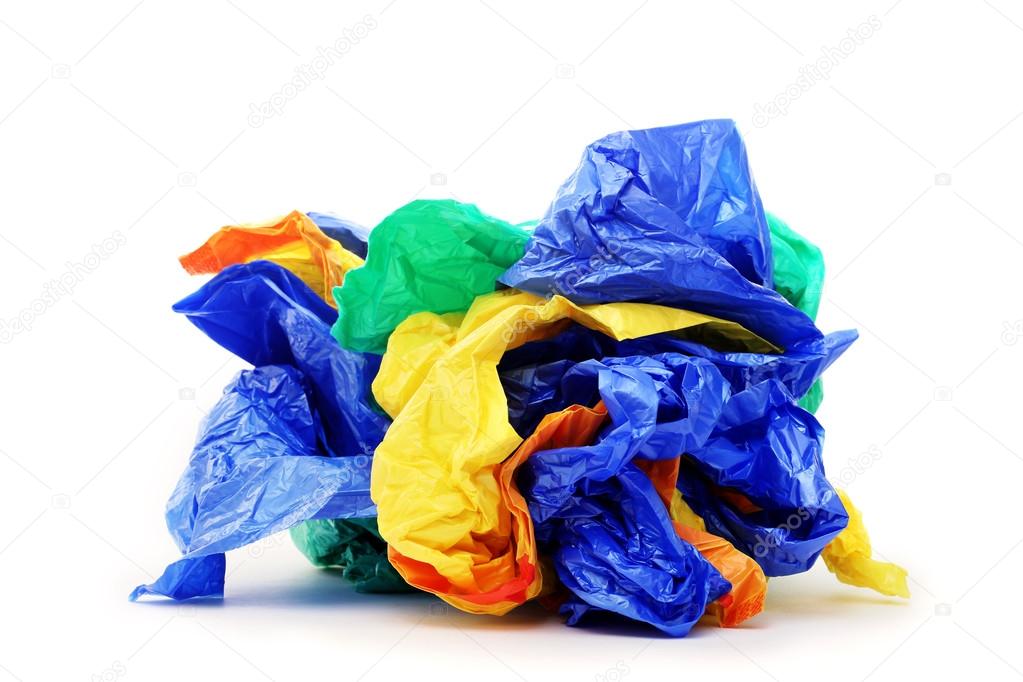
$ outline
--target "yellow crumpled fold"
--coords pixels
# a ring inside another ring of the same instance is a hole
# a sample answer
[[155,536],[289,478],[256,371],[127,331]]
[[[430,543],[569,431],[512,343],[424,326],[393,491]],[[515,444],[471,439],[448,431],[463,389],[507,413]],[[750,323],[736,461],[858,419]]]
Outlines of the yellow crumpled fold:
[[620,340],[664,332],[682,331],[755,352],[772,352],[778,349],[737,324],[689,311],[642,303],[614,303],[579,307],[559,295],[547,300],[512,289],[478,297],[465,315],[421,313],[410,316],[392,333],[372,390],[377,401],[394,420],[374,455],[370,493],[378,508],[378,530],[394,551],[390,555],[396,569],[408,580],[402,559],[429,564],[448,582],[452,596],[438,595],[459,608],[458,594],[493,592],[516,577],[515,551],[509,551],[510,512],[500,492],[494,469],[523,441],[509,423],[506,398],[497,373],[497,365],[506,350],[559,333],[574,321]]
[[834,573],[840,582],[856,586],[869,588],[888,596],[910,597],[907,581],[907,572],[901,567],[892,563],[873,560],[870,540],[860,512],[853,504],[845,491],[836,489],[849,517],[848,526],[823,549],[821,556],[829,570]]

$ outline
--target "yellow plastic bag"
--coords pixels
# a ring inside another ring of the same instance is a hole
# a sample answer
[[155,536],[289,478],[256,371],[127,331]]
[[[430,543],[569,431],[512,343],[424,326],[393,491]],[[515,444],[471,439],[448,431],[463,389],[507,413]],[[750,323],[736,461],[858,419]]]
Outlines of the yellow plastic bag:
[[516,579],[519,571],[513,551],[508,553],[510,525],[509,501],[502,496],[496,469],[523,441],[508,422],[507,402],[495,368],[504,352],[527,342],[550,337],[574,321],[620,340],[668,331],[716,338],[718,343],[763,353],[778,349],[737,324],[693,312],[649,304],[630,303],[578,306],[559,295],[547,300],[511,289],[477,298],[456,327],[459,318],[424,312],[411,316],[393,332],[372,390],[379,404],[395,419],[374,455],[371,494],[378,507],[379,531],[397,555],[431,566],[446,583],[446,593],[432,589],[457,608],[466,606],[456,595],[491,592]]
[[893,563],[881,562],[873,559],[869,537],[860,512],[852,503],[845,491],[836,489],[849,517],[848,526],[826,546],[821,555],[829,570],[834,573],[840,582],[856,586],[869,588],[888,596],[910,597],[907,581],[907,572],[901,567]]

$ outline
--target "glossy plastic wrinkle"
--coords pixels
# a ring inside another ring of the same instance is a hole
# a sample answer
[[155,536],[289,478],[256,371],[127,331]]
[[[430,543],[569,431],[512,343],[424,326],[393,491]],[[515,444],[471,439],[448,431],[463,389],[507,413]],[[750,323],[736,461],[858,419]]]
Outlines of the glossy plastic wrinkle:
[[567,372],[579,362],[607,357],[650,356],[665,353],[676,353],[703,358],[714,364],[736,393],[762,381],[777,380],[794,396],[800,397],[807,393],[818,378],[858,337],[855,331],[838,332],[816,339],[799,343],[783,353],[758,353],[716,350],[709,345],[670,334],[658,334],[620,341],[575,325],[553,338],[535,341],[508,352],[501,360],[498,370],[507,395],[511,424],[521,433],[528,433],[552,404],[557,408],[560,383]]
[[[229,266],[260,260],[269,260],[289,270],[303,281],[324,300],[331,304],[330,291],[343,282],[345,273],[362,265],[363,259],[345,248],[339,241],[326,235],[311,218],[297,210],[278,220],[262,225],[225,226],[212,235],[201,247],[179,259],[183,267],[191,274],[214,274]],[[355,237],[358,229],[356,225],[337,222],[337,228]]]
[[332,456],[371,455],[382,437],[390,421],[372,403],[370,386],[380,363],[377,356],[352,352],[341,348],[330,334],[330,325],[337,314],[295,276],[279,266],[265,261],[228,267],[197,291],[175,305],[174,310],[182,314],[220,345],[256,366],[271,364],[294,366],[309,385],[312,406],[320,417],[317,423],[326,452]]
[[560,188],[548,212],[535,228],[522,258],[500,277],[504,284],[540,295],[559,294],[581,304],[621,301],[641,301],[681,307],[735,321],[783,348],[821,335],[810,318],[773,290],[769,227],[750,171],[744,145],[733,121],[711,120],[669,127],[614,133],[588,146],[577,170]]
[[[463,596],[495,592],[522,579],[524,569],[516,554],[517,545],[509,542],[513,514],[497,480],[498,468],[522,441],[508,422],[508,407],[495,367],[507,348],[556,334],[573,321],[620,339],[670,331],[700,330],[702,334],[764,351],[771,346],[737,325],[693,312],[647,304],[624,303],[579,307],[558,296],[548,300],[511,290],[478,297],[466,315],[453,319],[429,313],[414,314],[392,333],[374,388],[378,401],[396,419],[376,452],[373,464],[373,499],[378,504],[380,533],[392,548],[392,561],[410,583],[434,592],[456,607],[464,608]],[[681,613],[666,614],[651,605],[643,606],[642,589],[624,581],[620,595],[635,606],[628,614],[659,619],[661,624],[678,632],[689,627],[692,605],[709,600],[698,588]],[[670,584],[682,575],[679,560],[703,562],[697,553],[673,547],[667,555],[680,575],[659,575],[663,599],[677,594]],[[640,444],[654,451],[659,437],[668,438],[670,428]],[[623,463],[612,459],[604,463],[605,476],[611,476]],[[664,524],[672,543],[679,543],[661,503]],[[639,417],[649,419],[658,406],[648,401]],[[618,398],[631,406],[624,412],[631,413],[635,400],[625,391]],[[530,494],[525,494],[534,523],[538,518]],[[431,577],[413,562],[430,565],[436,575]],[[545,453],[536,453],[527,460],[528,464]]]
[[400,208],[386,218],[369,234],[367,263],[346,278],[344,286],[334,289],[339,315],[333,331],[340,345],[353,350],[383,354],[390,332],[410,315],[423,311],[441,313],[466,311],[476,296],[494,291],[497,278],[506,268],[521,257],[528,234],[525,230],[483,213],[474,206],[449,200],[418,200]]
[[178,599],[223,595],[223,554],[309,519],[372,515],[375,509],[369,496],[369,457],[325,457],[319,447],[316,424],[319,418],[310,405],[300,373],[292,367],[266,366],[241,372],[206,418],[190,460],[167,505],[167,526],[184,557],[170,566],[154,584],[137,588],[131,598],[150,593]]

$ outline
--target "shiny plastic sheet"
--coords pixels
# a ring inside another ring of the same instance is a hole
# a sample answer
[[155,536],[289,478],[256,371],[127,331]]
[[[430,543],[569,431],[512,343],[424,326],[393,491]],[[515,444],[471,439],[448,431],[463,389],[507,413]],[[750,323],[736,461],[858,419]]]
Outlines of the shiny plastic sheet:
[[811,319],[773,290],[768,223],[747,162],[745,147],[733,121],[711,120],[669,127],[614,133],[588,146],[578,169],[561,187],[545,217],[537,224],[523,257],[500,278],[504,284],[541,295],[560,294],[581,305],[618,301],[640,301],[677,306],[735,321],[781,347],[821,336]]
[[839,495],[849,517],[848,527],[825,547],[821,556],[829,570],[843,583],[872,589],[884,595],[909,598],[910,594],[907,583],[907,572],[902,568],[892,563],[878,561],[872,558],[871,544],[859,510],[854,506],[846,493],[838,489]]
[[[619,454],[640,447],[638,456],[654,459],[683,454],[679,486],[696,511],[707,520],[707,530],[726,539],[760,563],[768,575],[782,575],[807,570],[826,543],[845,526],[846,518],[842,506],[826,479],[820,456],[823,433],[813,416],[794,405],[791,394],[776,377],[734,388],[711,360],[672,353],[591,359],[577,364],[565,361],[501,372],[514,423],[516,417],[528,423],[533,413],[561,409],[564,405],[594,401],[600,377],[609,370],[645,373],[652,384],[637,380],[631,387],[630,417],[634,426],[623,434],[615,452]],[[556,481],[560,490],[586,467],[595,467],[602,461],[592,449],[582,449],[563,472],[550,472],[539,479]],[[559,504],[541,483],[528,494],[534,519],[541,522],[549,512],[542,507]],[[733,508],[736,493],[759,506],[759,513],[741,513]],[[700,394],[688,393],[694,375],[703,377]],[[668,417],[692,409],[683,423]],[[526,405],[527,410],[515,415],[513,407]],[[795,525],[789,529],[792,514],[798,514]],[[531,462],[532,467],[545,460],[540,456]],[[645,437],[643,428],[652,430]]]
[[225,551],[246,545],[308,519],[368,515],[375,509],[369,496],[369,457],[325,457],[318,447],[317,416],[312,409],[297,369],[270,365],[241,372],[206,419],[188,465],[167,504],[167,526],[184,557],[170,566],[154,584],[137,587],[131,599],[150,594],[180,599],[223,596]]
[[388,336],[395,327],[412,314],[423,311],[446,313],[467,310],[476,296],[494,291],[497,277],[510,265],[521,257],[528,234],[525,230],[482,213],[475,206],[448,200],[418,200],[406,205],[385,218],[370,234],[367,263],[347,277],[344,285],[334,291],[339,313],[333,332],[341,345],[352,350],[384,353]]
[[[610,367],[585,363],[594,372],[578,376],[580,385],[567,389],[572,395],[599,394],[612,420],[593,444],[536,453],[526,464],[521,481],[540,542],[550,548],[560,580],[574,595],[562,608],[573,624],[593,608],[611,611],[651,624],[674,636],[684,636],[712,602],[726,595],[732,587],[690,543],[683,541],[671,523],[667,507],[649,476],[637,466],[641,460],[668,460],[706,440],[729,389],[713,367],[698,359],[679,371],[678,383],[686,387],[681,400],[661,406],[657,398],[658,386],[650,374],[664,375],[664,366],[653,359],[639,358]],[[667,421],[658,425],[659,415]]]
[[223,347],[256,366],[271,364],[295,366],[309,384],[312,405],[319,417],[318,423],[327,455],[372,455],[390,421],[371,404],[370,386],[379,365],[379,357],[349,351],[340,347],[330,335],[330,326],[336,313],[291,273],[277,265],[264,261],[229,267],[197,291],[174,306],[174,310],[187,316],[190,321]]
[[507,353],[500,362],[499,373],[507,395],[510,421],[520,433],[528,433],[549,409],[559,409],[559,385],[566,372],[577,363],[585,360],[636,355],[654,355],[671,352],[705,358],[715,365],[735,392],[770,379],[780,381],[794,397],[806,394],[817,379],[858,337],[855,331],[836,332],[821,338],[799,343],[782,353],[752,353],[739,350],[729,351],[714,350],[710,345],[668,334],[657,334],[619,342],[596,332],[575,325],[554,338],[531,342]]
[[808,570],[827,543],[844,529],[849,519],[837,494],[825,477],[821,458],[823,430],[811,414],[794,404],[791,395],[776,380],[757,384],[729,398],[713,435],[704,446],[683,456],[677,485],[693,510],[703,518],[708,531],[728,540],[739,550],[755,559],[769,576],[788,575]]
[[772,258],[774,269],[774,288],[791,303],[805,313],[812,319],[816,319],[820,301],[825,271],[822,252],[804,237],[798,234],[777,216],[767,213],[766,216],[771,236]]
[[[363,259],[342,247],[341,243],[329,237],[307,216],[297,210],[278,220],[262,225],[225,226],[220,229],[199,248],[179,259],[183,267],[191,274],[215,274],[228,266],[260,260],[272,261],[292,272],[325,300],[332,305],[331,290],[343,282],[345,273],[362,265]],[[347,229],[355,230],[353,225]]]
[[[774,286],[788,301],[808,315],[811,319],[816,320],[824,279],[824,264],[822,252],[813,244],[790,228],[785,222],[767,212],[767,221],[770,228],[775,279]],[[823,385],[819,378],[806,393],[798,393],[800,406],[813,413],[818,409],[823,399]]]

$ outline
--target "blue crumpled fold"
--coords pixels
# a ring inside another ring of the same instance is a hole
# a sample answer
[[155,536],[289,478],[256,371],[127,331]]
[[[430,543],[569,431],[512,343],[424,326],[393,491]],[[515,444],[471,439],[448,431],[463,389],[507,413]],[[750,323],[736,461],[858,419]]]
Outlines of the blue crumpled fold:
[[599,332],[574,324],[556,337],[527,343],[506,353],[499,364],[499,374],[508,400],[510,422],[523,437],[531,433],[545,414],[559,408],[558,392],[562,376],[576,363],[605,357],[648,356],[671,352],[705,358],[715,365],[735,393],[755,384],[772,379],[779,380],[796,399],[807,393],[814,382],[859,336],[854,330],[847,330],[800,342],[779,354],[766,354],[716,350],[696,341],[684,339],[671,334],[658,334],[621,341],[617,341]]
[[305,214],[329,237],[337,241],[347,250],[364,259],[366,258],[368,250],[368,237],[371,229],[329,213],[310,212]]
[[[678,486],[687,502],[704,518],[708,530],[727,539],[759,563],[767,575],[785,575],[808,570],[826,544],[845,527],[848,518],[837,495],[826,478],[821,457],[823,430],[813,416],[795,404],[792,394],[777,377],[736,388],[712,360],[669,352],[581,361],[556,360],[537,372],[534,365],[500,371],[511,405],[529,405],[531,410],[547,413],[575,404],[593,405],[600,398],[607,404],[615,427],[602,435],[595,446],[536,453],[527,462],[528,478],[520,481],[541,541],[547,540],[549,519],[573,512],[574,496],[592,479],[603,480],[635,458],[658,459],[682,456]],[[605,385],[611,376],[618,390],[611,404]],[[509,373],[515,376],[514,384],[504,380]],[[740,496],[748,505],[735,507]]]
[[277,364],[294,366],[302,373],[308,384],[314,407],[320,415],[327,455],[372,455],[391,421],[373,404],[370,386],[379,368],[380,357],[351,351],[341,348],[330,334],[330,326],[338,314],[292,273],[268,260],[228,267],[197,291],[176,304],[173,310],[183,314],[217,343],[255,366]]
[[576,172],[561,186],[548,212],[535,228],[523,258],[501,276],[501,283],[539,295],[560,294],[581,305],[620,301],[641,301],[681,307],[732,320],[782,347],[822,336],[812,320],[772,289],[771,243],[765,213],[748,165],[745,146],[732,120],[712,120],[667,127],[614,133],[589,145]]
[[223,596],[225,551],[249,544],[308,519],[374,515],[375,509],[369,494],[371,458],[362,455],[354,457],[325,457],[318,445],[317,417],[310,406],[300,373],[293,368],[270,365],[240,372],[205,420],[189,463],[167,505],[167,525],[183,557],[169,566],[156,582],[136,588],[130,597],[134,600],[143,595],[161,595],[177,599]]
[[208,335],[229,350],[257,366],[238,375],[205,420],[190,461],[167,505],[167,527],[185,557],[170,565],[154,584],[137,587],[131,599],[150,594],[179,599],[223,595],[224,553],[310,519],[375,516],[375,507],[369,496],[371,457],[390,420],[367,401],[380,358],[341,349],[328,333],[335,312],[291,273],[272,263],[261,261],[227,268],[198,291],[174,306]]
[[705,361],[676,355],[653,358],[638,357],[580,363],[566,374],[564,392],[570,403],[592,404],[599,396],[607,408],[611,424],[604,428],[593,445],[535,452],[525,463],[517,479],[535,525],[537,541],[551,555],[557,575],[572,595],[561,609],[572,625],[591,610],[611,611],[650,624],[673,636],[685,636],[709,604],[729,592],[732,585],[692,546],[679,538],[651,481],[633,461],[671,458],[704,442],[710,436],[730,389],[714,366]]
[[[714,433],[704,447],[682,456],[677,487],[693,510],[703,518],[708,531],[724,538],[759,563],[767,576],[790,575],[808,570],[826,545],[848,525],[848,515],[835,490],[825,477],[822,460],[823,430],[813,415],[797,406],[779,381],[766,381],[733,395],[726,405]],[[754,506],[748,510],[723,496],[721,491],[741,494]]]

